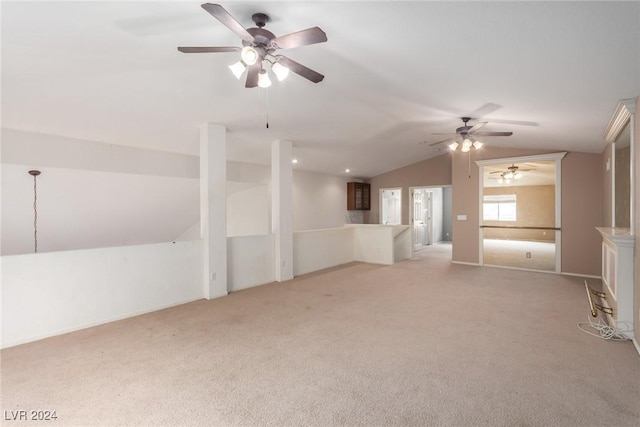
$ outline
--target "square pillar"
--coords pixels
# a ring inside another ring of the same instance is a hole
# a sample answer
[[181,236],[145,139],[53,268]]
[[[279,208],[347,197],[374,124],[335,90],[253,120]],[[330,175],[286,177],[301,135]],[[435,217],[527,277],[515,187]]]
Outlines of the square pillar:
[[279,282],[293,279],[293,246],[292,213],[292,142],[279,140],[272,143],[271,181],[272,185],[272,231],[275,243],[274,254],[274,264],[275,280]]
[[200,209],[201,237],[203,241],[203,252],[202,275],[204,290],[204,298],[211,299],[227,295],[227,247],[226,224],[226,127],[219,125],[207,123],[200,128]]

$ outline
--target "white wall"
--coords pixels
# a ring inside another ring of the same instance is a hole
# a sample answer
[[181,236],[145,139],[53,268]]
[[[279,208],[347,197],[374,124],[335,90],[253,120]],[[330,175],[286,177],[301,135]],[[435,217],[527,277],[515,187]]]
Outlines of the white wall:
[[385,225],[350,225],[354,230],[354,250],[355,258],[360,261],[370,263],[392,265],[394,261],[393,226]]
[[349,227],[340,227],[327,229],[302,231],[294,232],[293,239],[293,267],[295,276],[355,261],[354,250],[354,229]]
[[119,319],[203,298],[201,275],[202,241],[197,241],[171,243],[9,256],[2,256],[2,348]]
[[293,240],[294,246],[294,275],[304,274],[356,261],[379,264],[391,265],[395,262],[409,258],[411,254],[411,240],[410,227],[401,225],[397,226],[349,224],[338,228],[302,231],[294,232]]
[[94,141],[1,128],[2,149],[2,164],[34,165],[38,168],[49,167],[68,169],[77,169],[119,173],[141,174],[145,175],[166,176],[197,179],[199,175],[199,160],[198,156],[123,146]]
[[43,172],[37,177],[38,239],[38,252],[45,252],[154,243],[171,241],[199,219],[197,179],[179,177],[47,167],[31,165],[2,164],[2,181],[1,186],[3,201],[1,208],[2,220],[1,255],[9,255],[33,253],[34,245],[33,177],[27,171],[36,168]]
[[347,184],[349,180],[345,177],[298,171],[294,170],[293,179],[293,230],[297,231],[339,227],[346,223]]
[[228,270],[228,291],[232,292],[272,282],[274,281],[274,238],[272,234],[259,236],[245,236],[231,237],[227,238],[227,242],[228,256],[227,260]]
[[251,183],[245,183],[227,182],[227,236],[265,235],[270,233],[270,196],[267,184]]
[[[43,172],[38,178],[38,247],[40,252],[132,245],[199,238],[199,164],[197,156],[128,147],[92,141],[6,129],[2,129],[2,218],[1,255],[33,253],[33,178],[27,172],[32,168]],[[229,183],[228,236],[270,233],[270,166],[235,162],[227,162],[227,179]],[[293,206],[294,230],[318,229],[343,226],[346,215],[346,178],[293,170]],[[234,192],[239,188],[248,192],[242,195]]]

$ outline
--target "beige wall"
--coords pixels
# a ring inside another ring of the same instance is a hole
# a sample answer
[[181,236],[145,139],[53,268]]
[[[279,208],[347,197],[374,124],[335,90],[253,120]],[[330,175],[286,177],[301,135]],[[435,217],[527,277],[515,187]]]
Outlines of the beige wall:
[[599,277],[601,273],[601,246],[602,238],[594,227],[603,225],[602,210],[603,184],[602,155],[598,154],[580,153],[571,152],[562,160],[562,271],[568,273],[594,275]]
[[640,95],[636,100],[635,126],[634,151],[634,166],[635,170],[634,195],[635,202],[634,217],[635,246],[634,257],[634,332],[637,343],[640,342],[640,251]]
[[[520,186],[488,187],[484,189],[484,195],[516,194],[517,201],[516,206],[516,222],[484,221],[484,225],[532,227],[555,227],[555,185],[540,185],[538,186]],[[484,238],[533,240],[540,241],[555,241],[555,234],[554,230],[500,229],[484,228]]]
[[[452,185],[453,189],[452,200],[452,208],[453,222],[452,226],[453,246],[452,257],[454,261],[459,262],[477,264],[479,260],[479,199],[480,195],[479,170],[474,161],[479,160],[493,159],[540,154],[544,151],[510,149],[489,147],[485,146],[482,150],[469,152],[468,154],[457,151],[453,153],[452,170]],[[466,215],[467,220],[458,220],[458,215]]]
[[451,155],[448,153],[442,155],[382,174],[373,178],[365,180],[371,184],[371,211],[365,211],[364,218],[365,223],[375,224],[379,223],[379,190],[382,188],[402,188],[402,224],[409,225],[409,187],[434,186],[446,186],[451,185]]
[[[611,227],[613,223],[612,212],[613,188],[612,173],[613,169],[612,150],[612,144],[608,143],[602,154],[602,168],[604,176],[603,187],[603,211],[602,213],[603,217],[602,226]],[[609,168],[607,171],[607,163],[609,163]]]
[[[569,153],[562,161],[562,272],[600,276],[600,236],[594,227],[602,225],[602,197],[603,189],[602,158],[601,154]],[[453,261],[477,264],[479,260],[479,173],[475,160],[495,159],[547,153],[536,150],[522,150],[487,147],[482,150],[471,152],[471,163],[470,167],[468,155],[458,152],[454,153],[452,171],[453,199]],[[458,220],[457,215],[466,215],[467,220]]]

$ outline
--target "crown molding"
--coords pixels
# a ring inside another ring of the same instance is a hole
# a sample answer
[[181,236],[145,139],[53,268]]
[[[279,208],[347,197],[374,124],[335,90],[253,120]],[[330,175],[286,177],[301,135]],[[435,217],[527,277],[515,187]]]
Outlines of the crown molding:
[[530,162],[562,159],[566,156],[567,152],[555,152],[557,153],[552,153],[533,155],[527,155],[514,157],[479,160],[474,162],[479,166],[484,166],[496,164],[507,163],[522,163],[523,161]]
[[619,102],[603,134],[603,139],[610,143],[615,142],[619,135],[630,120],[631,116],[636,112],[636,99],[624,99]]

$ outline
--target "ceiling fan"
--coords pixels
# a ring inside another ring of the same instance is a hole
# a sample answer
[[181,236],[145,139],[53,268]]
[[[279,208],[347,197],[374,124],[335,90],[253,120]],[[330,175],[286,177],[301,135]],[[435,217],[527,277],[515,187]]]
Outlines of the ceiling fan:
[[537,170],[534,168],[522,168],[513,164],[511,166],[507,167],[505,171],[500,170],[496,171],[489,172],[489,175],[495,174],[499,174],[497,178],[490,177],[490,179],[498,179],[498,183],[510,183],[513,179],[517,180],[522,178],[523,176],[522,172]]
[[511,136],[514,132],[479,132],[480,129],[488,123],[486,121],[478,122],[472,126],[467,123],[473,119],[469,117],[462,117],[461,119],[464,124],[462,127],[457,128],[455,133],[433,133],[433,135],[454,135],[451,137],[428,145],[432,146],[443,143],[449,143],[450,141],[449,148],[454,152],[461,143],[462,145],[461,152],[468,152],[472,146],[477,149],[482,147],[483,143],[477,140],[476,137],[493,136]]
[[180,52],[189,53],[241,52],[241,60],[229,67],[239,80],[246,69],[247,73],[245,87],[250,88],[258,86],[267,88],[271,83],[264,65],[265,61],[271,65],[271,70],[281,82],[291,71],[309,80],[316,84],[324,79],[323,75],[283,55],[276,55],[275,51],[279,49],[288,49],[327,41],[327,35],[318,27],[314,27],[277,37],[269,31],[263,28],[269,20],[268,14],[260,13],[252,14],[252,19],[256,26],[252,28],[245,28],[236,20],[219,4],[204,3],[200,6],[242,39],[243,48],[237,47],[177,47]]

